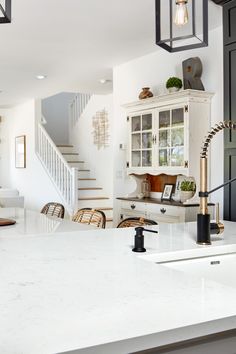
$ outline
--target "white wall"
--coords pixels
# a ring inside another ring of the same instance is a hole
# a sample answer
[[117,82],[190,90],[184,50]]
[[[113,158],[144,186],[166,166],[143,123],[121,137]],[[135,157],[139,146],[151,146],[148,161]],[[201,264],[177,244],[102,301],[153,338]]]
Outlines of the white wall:
[[[126,158],[126,152],[119,150],[119,142],[127,142],[127,132],[126,114],[121,105],[128,102],[136,101],[140,92],[142,87],[150,87],[155,96],[156,95],[163,93],[166,80],[171,76],[177,76],[182,77],[182,61],[190,57],[199,56],[203,63],[203,75],[202,79],[207,91],[211,91],[215,93],[212,103],[212,115],[211,124],[213,125],[223,119],[223,45],[222,26],[209,32],[209,47],[171,54],[162,49],[158,49],[153,53],[134,60],[114,68],[113,77],[114,99],[114,164],[114,197],[122,196],[134,190],[134,182],[126,176],[125,166]],[[223,179],[223,134],[219,134],[214,140],[212,144],[211,167],[211,183],[212,187],[222,183]],[[223,203],[223,193],[221,190],[213,196],[212,200],[220,200],[221,204]]]
[[[113,139],[112,135],[113,113],[113,95],[93,95],[90,100],[82,115],[73,129],[71,135],[71,143],[79,153],[80,159],[85,161],[85,168],[91,169],[91,177],[97,178],[96,185],[104,188],[104,195],[112,197],[113,187]],[[98,150],[97,146],[93,142],[93,118],[97,111],[103,110],[106,109],[108,113],[109,125],[110,126],[109,131],[110,138],[109,139],[109,146]]]
[[68,93],[65,92],[58,94],[42,100],[42,113],[48,123],[44,126],[50,136],[55,144],[69,144],[69,124],[68,126],[69,118],[69,105],[73,98],[75,94],[73,93]]
[[[25,196],[25,206],[30,209],[36,210],[40,210],[44,204],[50,201],[55,201],[62,202],[58,194],[42,166],[35,153],[35,102],[33,100],[11,109],[5,110],[1,110],[0,114],[3,118],[1,125],[1,145],[0,176],[0,185],[4,187],[17,188],[21,195]],[[15,137],[20,135],[26,135],[26,169],[15,169]]]
[[10,142],[8,138],[8,135],[6,131],[5,126],[6,119],[9,119],[10,115],[10,110],[6,109],[0,109],[1,122],[0,125],[0,186],[2,187],[6,187],[6,181],[7,183],[9,179],[10,169],[10,165],[8,162],[9,157],[8,152],[10,148]]
[[[125,110],[120,105],[137,100],[142,87],[149,86],[156,96],[164,91],[164,84],[167,78],[173,75],[182,76],[182,60],[194,56],[199,56],[203,63],[204,70],[202,79],[206,90],[215,92],[212,104],[212,125],[223,119],[223,49],[222,26],[209,33],[209,47],[178,53],[171,54],[161,49],[157,49],[157,51],[114,68],[113,81],[114,95],[93,96],[85,111],[73,132],[72,142],[79,151],[81,159],[85,160],[86,164],[96,176],[98,185],[105,186],[105,193],[111,195],[114,185],[114,197],[121,196],[133,190],[135,184],[126,174],[126,152],[119,149],[120,142],[127,143],[127,127]],[[35,111],[34,100],[13,109],[2,111],[3,121],[1,128],[1,133],[3,141],[0,147],[0,155],[2,149],[2,160],[0,160],[0,186],[18,188],[26,200],[26,207],[38,209],[49,200],[61,200],[36,156],[34,152],[34,119]],[[92,118],[97,111],[104,108],[108,110],[111,124],[110,133],[110,147],[100,150],[93,144],[92,125]],[[223,180],[223,133],[213,139],[211,159],[211,183],[212,187],[220,184]],[[14,140],[16,135],[27,134],[27,168],[23,170],[14,169]],[[220,191],[213,196],[213,200],[223,202],[223,191]]]

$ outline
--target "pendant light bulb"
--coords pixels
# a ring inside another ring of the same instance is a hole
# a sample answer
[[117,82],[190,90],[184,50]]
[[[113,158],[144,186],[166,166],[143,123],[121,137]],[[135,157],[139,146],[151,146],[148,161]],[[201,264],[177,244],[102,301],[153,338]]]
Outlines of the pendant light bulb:
[[176,11],[174,23],[178,26],[182,26],[186,24],[187,24],[188,20],[188,15],[187,2],[189,1],[185,0],[177,0],[176,3]]

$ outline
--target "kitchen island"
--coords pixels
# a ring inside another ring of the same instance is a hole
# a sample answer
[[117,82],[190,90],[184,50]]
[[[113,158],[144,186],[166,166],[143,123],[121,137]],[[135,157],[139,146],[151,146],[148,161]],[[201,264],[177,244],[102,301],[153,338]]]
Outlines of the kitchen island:
[[29,235],[33,236],[39,234],[57,234],[61,232],[79,231],[82,230],[94,229],[94,225],[87,225],[71,221],[67,219],[63,219],[53,216],[43,214],[39,212],[23,208],[12,207],[10,208],[0,208],[0,218],[14,220],[16,223],[13,225],[7,227],[3,226],[0,227],[0,237],[6,237],[16,236]]
[[[180,343],[193,339],[236,329],[236,291],[235,282],[231,284],[210,279],[202,274],[197,276],[169,268],[166,264],[182,259],[186,259],[236,253],[236,234],[235,223],[225,222],[225,233],[218,239],[214,237],[213,245],[204,247],[196,244],[196,223],[176,224],[162,224],[152,227],[158,234],[145,233],[146,254],[140,254],[132,252],[134,241],[134,229],[115,229],[62,232],[55,234],[5,236],[0,238],[0,274],[1,284],[0,307],[0,354],[49,354],[67,352],[75,353],[112,354],[124,354],[142,351],[152,348],[163,348],[154,352],[168,353]],[[236,337],[231,335],[227,347],[236,346]],[[235,267],[230,271],[233,280],[236,273]],[[235,353],[228,351],[224,348],[224,354]],[[169,351],[162,350],[169,347]]]

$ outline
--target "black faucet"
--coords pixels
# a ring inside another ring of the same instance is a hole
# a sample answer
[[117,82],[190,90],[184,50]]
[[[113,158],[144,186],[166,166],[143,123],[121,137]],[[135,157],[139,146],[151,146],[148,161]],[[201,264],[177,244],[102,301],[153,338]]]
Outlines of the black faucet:
[[[222,222],[220,222],[219,215],[219,203],[216,203],[216,221],[214,222],[210,222],[210,216],[207,212],[207,214],[198,214],[197,219],[197,243],[200,244],[205,245],[209,245],[211,244],[210,235],[219,234],[223,233],[224,229],[224,226]],[[230,184],[235,181],[236,181],[236,177],[215,188],[208,192],[199,192],[199,197],[202,198],[208,198],[209,194],[211,194],[216,191]]]
[[219,217],[219,206],[216,215],[216,222],[212,223],[210,221],[210,215],[208,212],[208,196],[212,193],[236,180],[236,177],[210,191],[207,190],[207,180],[208,182],[207,169],[208,165],[207,161],[208,149],[211,141],[214,136],[220,131],[226,128],[236,130],[236,122],[229,121],[221,122],[211,129],[206,137],[203,145],[200,156],[200,190],[199,194],[200,200],[200,210],[197,216],[197,243],[203,245],[210,245],[211,243],[210,234],[221,234],[224,230],[224,225],[220,222]]
[[143,232],[145,231],[154,233],[158,233],[158,231],[157,231],[146,229],[142,227],[136,227],[135,230],[136,232],[135,237],[135,241],[134,248],[131,250],[134,252],[146,252],[146,249],[144,247],[144,237]]

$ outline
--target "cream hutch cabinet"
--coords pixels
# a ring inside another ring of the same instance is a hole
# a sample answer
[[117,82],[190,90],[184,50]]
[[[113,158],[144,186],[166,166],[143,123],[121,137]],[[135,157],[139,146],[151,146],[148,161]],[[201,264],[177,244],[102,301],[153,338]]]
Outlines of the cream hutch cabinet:
[[199,177],[199,158],[201,145],[206,134],[210,127],[211,101],[213,94],[204,91],[188,90],[184,90],[176,93],[168,94],[147,99],[124,105],[127,113],[127,120],[129,136],[127,159],[127,169],[128,173],[142,174],[147,173],[156,175],[163,173],[170,175],[182,174],[188,176],[194,176],[197,181]]
[[[198,212],[198,193],[195,194],[195,199],[186,204],[172,201],[168,202],[161,201],[160,196],[138,200],[137,195],[140,190],[140,181],[148,174],[155,176],[166,174],[171,176],[182,175],[194,178],[198,187],[200,168],[199,164],[201,145],[211,125],[211,100],[214,94],[203,91],[189,90],[185,90],[174,93],[163,95],[123,105],[126,111],[128,129],[127,168],[127,173],[135,178],[137,185],[136,191],[132,191],[128,196],[118,198],[119,200],[119,220],[123,219],[127,217],[136,216],[149,218],[161,222],[179,222],[194,221]],[[210,205],[210,213],[213,214],[213,209]]]

